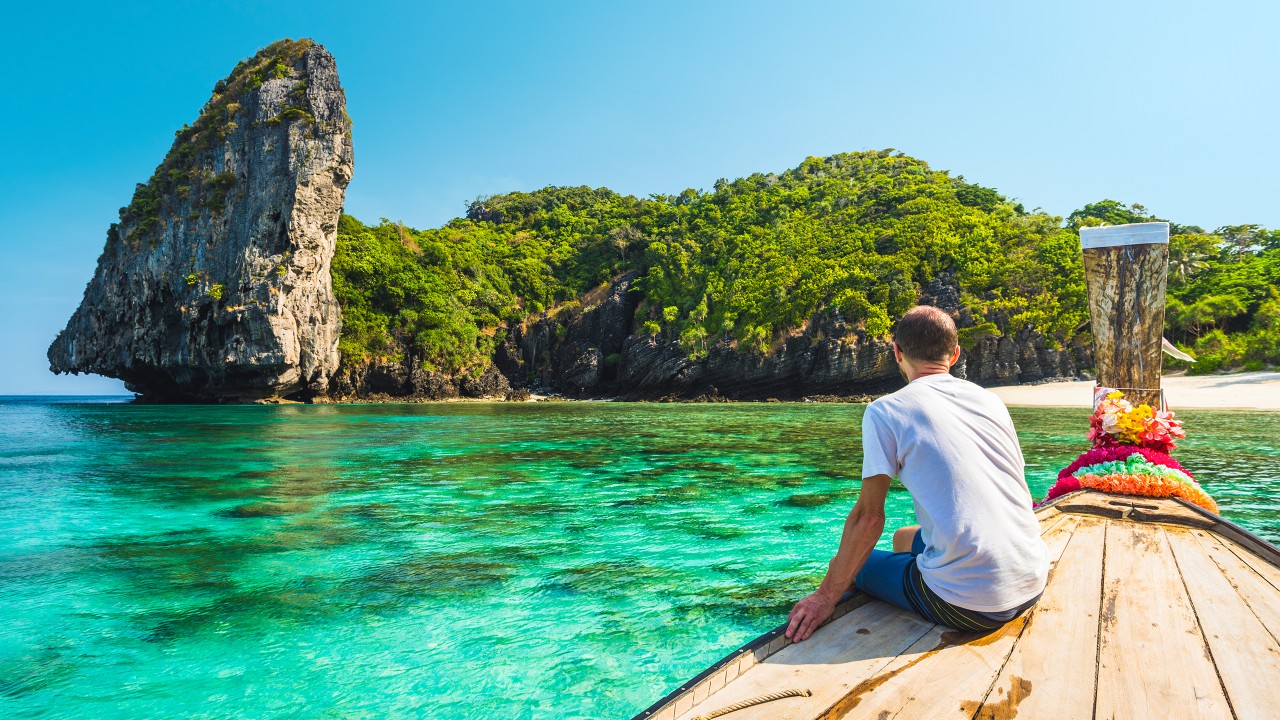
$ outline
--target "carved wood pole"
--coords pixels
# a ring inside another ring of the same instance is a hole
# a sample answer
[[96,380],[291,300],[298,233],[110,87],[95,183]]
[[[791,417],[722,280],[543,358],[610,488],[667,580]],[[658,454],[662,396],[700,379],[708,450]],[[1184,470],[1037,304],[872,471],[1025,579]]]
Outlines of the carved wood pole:
[[1099,386],[1121,389],[1132,403],[1147,403],[1159,409],[1162,362],[1161,340],[1163,335],[1168,261],[1169,223],[1157,222],[1080,229],[1080,233]]

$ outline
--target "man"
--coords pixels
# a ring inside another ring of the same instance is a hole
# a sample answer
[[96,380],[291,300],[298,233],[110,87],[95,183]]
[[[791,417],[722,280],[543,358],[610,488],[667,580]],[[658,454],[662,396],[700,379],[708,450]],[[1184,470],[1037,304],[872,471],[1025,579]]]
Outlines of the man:
[[[839,548],[819,589],[794,606],[785,635],[795,641],[803,641],[831,616],[838,599],[852,586],[933,622],[968,632],[991,632],[1036,603],[1045,586],[1049,561],[1023,474],[1024,462],[1008,410],[994,394],[948,373],[960,355],[956,327],[948,314],[934,307],[918,306],[907,312],[894,328],[894,356],[909,385],[870,404],[863,417],[863,488],[845,524]],[[884,504],[891,480],[896,475],[911,495],[920,525],[898,529],[893,536],[893,553],[873,549],[885,524]]]

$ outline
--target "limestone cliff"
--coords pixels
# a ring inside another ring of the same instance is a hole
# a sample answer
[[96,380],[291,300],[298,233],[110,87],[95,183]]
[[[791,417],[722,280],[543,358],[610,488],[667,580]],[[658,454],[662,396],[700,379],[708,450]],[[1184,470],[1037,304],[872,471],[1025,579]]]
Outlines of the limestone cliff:
[[[330,387],[330,401],[406,401],[520,396],[522,390],[580,398],[738,400],[862,399],[899,388],[903,383],[888,339],[869,336],[832,313],[821,312],[763,353],[744,351],[722,341],[693,357],[673,338],[636,332],[635,316],[644,294],[635,288],[638,274],[630,271],[568,305],[571,309],[545,313],[503,328],[503,338],[489,362],[473,376],[452,377],[416,368],[406,347],[397,347],[400,360],[358,364],[341,368]],[[1089,346],[1078,344],[1055,349],[1043,334],[1029,329],[1013,333],[965,338],[962,356],[952,373],[986,386],[1075,379],[1093,365]],[[974,324],[969,310],[962,305],[954,273],[922,286],[918,301],[946,309],[963,328]]]
[[269,45],[218,83],[196,122],[179,130],[172,148],[147,183],[138,185],[132,200],[108,231],[106,245],[83,301],[47,353],[54,373],[95,373],[118,378],[150,400],[249,401],[323,394],[339,362],[340,311],[332,290],[330,267],[345,189],[354,172],[351,127],[333,56],[310,40],[285,40]]
[[[507,329],[505,342],[495,352],[493,362],[513,386],[580,397],[616,397],[635,400],[667,398],[677,399],[796,400],[807,397],[858,398],[894,390],[903,384],[888,339],[870,337],[832,313],[821,312],[763,354],[743,351],[723,341],[709,346],[706,353],[692,358],[675,338],[634,333],[634,316],[642,295],[634,289],[635,272],[616,277],[603,293],[582,298],[579,311],[552,316]],[[1055,350],[1041,332],[1025,330],[1013,334],[977,337],[967,341],[954,373],[983,385],[1031,383],[1055,379],[1073,379],[1093,365],[1089,346],[1079,344]],[[963,328],[974,323],[963,304],[954,274],[947,274],[921,288],[919,301],[946,309]]]
[[726,343],[712,344],[704,355],[692,358],[676,340],[634,333],[634,316],[642,295],[633,288],[638,275],[630,272],[614,279],[599,296],[583,298],[580,311],[544,318],[523,327],[509,328],[504,345],[495,353],[494,363],[513,383],[580,397],[610,396],[636,400],[661,398],[794,399],[817,395],[861,395],[888,389],[899,377],[886,342],[860,336],[856,330],[823,315],[766,354],[742,352]]

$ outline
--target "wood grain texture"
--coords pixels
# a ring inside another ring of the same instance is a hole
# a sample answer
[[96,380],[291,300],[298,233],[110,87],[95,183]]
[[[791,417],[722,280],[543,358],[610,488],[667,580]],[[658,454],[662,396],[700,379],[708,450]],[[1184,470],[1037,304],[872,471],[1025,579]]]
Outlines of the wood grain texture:
[[[886,712],[898,720],[950,718],[972,718],[991,689],[1019,637],[1025,630],[1030,614],[1025,614],[985,637],[936,626],[874,677],[860,684],[820,715],[820,720],[837,720],[879,716]],[[1058,561],[1069,542],[1076,526],[1076,518],[1061,516],[1053,519],[1043,535],[1051,560]]]
[[[1280,641],[1280,592],[1236,554],[1244,551],[1238,547],[1232,548],[1230,542],[1207,532],[1193,531],[1194,536],[1204,552],[1220,569],[1274,639]],[[1275,678],[1276,683],[1280,686],[1280,678]]]
[[1167,527],[1166,536],[1178,565],[1194,610],[1235,716],[1239,720],[1264,720],[1272,718],[1280,711],[1280,646],[1230,580],[1188,530]]
[[795,688],[814,691],[813,697],[785,699],[731,713],[728,720],[834,720],[838,718],[1001,718],[1255,718],[1280,716],[1280,570],[1255,552],[1275,552],[1255,537],[1247,547],[1233,538],[1241,532],[1170,500],[1083,493],[1036,512],[1054,563],[1044,597],[1032,611],[985,638],[956,632],[875,601],[826,626],[804,643],[790,646],[759,662],[735,665],[723,688],[693,707],[692,697],[677,705],[674,715],[682,720],[753,697]]
[[1087,720],[1093,717],[1099,625],[1099,612],[1106,520],[1088,517],[1080,517],[1065,551],[1054,567],[1044,594],[1031,613],[1028,626],[1015,645],[1008,661],[974,717],[980,720],[996,720],[1015,716],[1030,718],[1057,718],[1061,720]]
[[933,625],[914,615],[879,601],[873,601],[822,628],[808,641],[791,644],[751,668],[719,691],[676,716],[683,720],[706,714],[755,697],[792,689],[811,690],[813,696],[789,698],[734,711],[730,720],[795,720],[812,718],[859,682],[875,674],[929,630]]
[[1098,381],[1101,386],[1125,389],[1127,397],[1135,403],[1147,403],[1158,408],[1162,362],[1161,339],[1163,335],[1168,256],[1168,245],[1164,243],[1145,244],[1083,249],[1083,255]]
[[[1258,555],[1255,550],[1241,543],[1232,542],[1228,545],[1237,556],[1276,589],[1280,592],[1280,569]],[[1223,533],[1224,539],[1237,540],[1230,535]]]
[[1103,598],[1100,628],[1099,667],[1095,717],[1119,720],[1146,720],[1150,718],[1178,718],[1227,719],[1232,717],[1215,668],[1162,527],[1122,521],[1108,521],[1103,578]]

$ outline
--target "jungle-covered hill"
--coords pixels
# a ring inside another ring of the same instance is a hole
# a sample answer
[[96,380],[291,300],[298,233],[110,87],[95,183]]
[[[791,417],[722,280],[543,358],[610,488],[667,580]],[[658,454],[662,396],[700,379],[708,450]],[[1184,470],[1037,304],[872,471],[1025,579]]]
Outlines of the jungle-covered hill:
[[[580,394],[626,394],[645,382],[650,396],[675,388],[689,395],[754,377],[737,395],[774,394],[780,384],[814,372],[831,377],[810,387],[847,392],[894,379],[882,358],[893,319],[922,298],[955,312],[967,352],[989,369],[969,375],[986,382],[1014,382],[1088,369],[1087,313],[1077,231],[1081,226],[1155,220],[1142,206],[1104,200],[1074,212],[1064,221],[890,149],[808,159],[792,170],[717,181],[711,190],[639,198],[587,187],[555,187],[477,199],[461,217],[437,229],[416,230],[385,220],[372,226],[342,215],[332,275],[344,322],[340,347],[345,376],[337,394],[439,395],[448,382],[476,382],[499,369],[514,386],[545,386]],[[1280,363],[1280,295],[1280,233],[1249,224],[1206,230],[1173,224],[1168,334],[1200,357],[1192,372]],[[1018,363],[1044,366],[1030,377]]]

